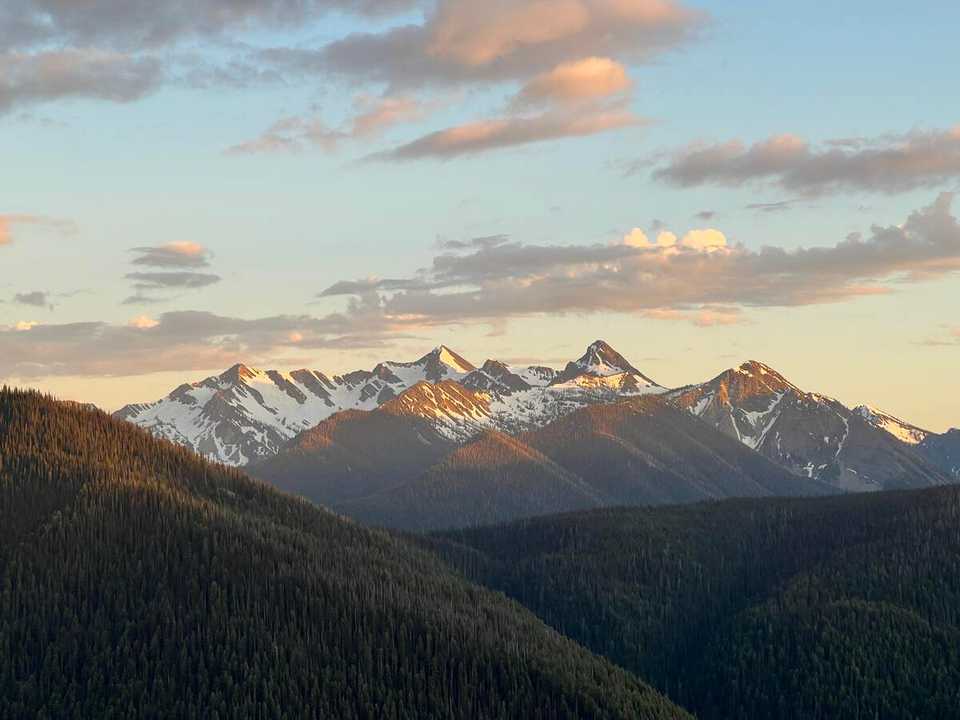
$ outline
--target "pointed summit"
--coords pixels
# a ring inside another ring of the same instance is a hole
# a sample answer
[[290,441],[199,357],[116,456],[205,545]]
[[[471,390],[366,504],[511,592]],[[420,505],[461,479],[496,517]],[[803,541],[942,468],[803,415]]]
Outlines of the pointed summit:
[[643,374],[630,363],[619,353],[603,340],[597,340],[588,346],[584,354],[577,361],[568,363],[565,369],[556,379],[553,384],[563,383],[583,375],[599,378],[609,377],[626,374],[635,377],[640,384],[648,386],[658,386],[655,382]]
[[585,353],[575,364],[589,374],[599,376],[607,376],[624,372],[629,372],[633,374],[641,374],[624,357],[603,340],[597,340],[588,347]]
[[[797,395],[804,394],[800,389],[771,367],[759,361],[749,360],[734,368],[727,369],[706,383],[694,387],[702,389],[702,394],[707,393],[723,404],[737,406],[745,402],[758,402],[766,406],[769,398],[789,392]],[[758,409],[751,406],[749,410]]]
[[257,376],[258,372],[241,363],[238,363],[227,370],[219,376],[220,380],[226,383],[233,384],[239,383]]
[[411,365],[422,367],[424,372],[424,378],[429,381],[435,383],[445,379],[458,379],[475,370],[475,366],[458,354],[444,345],[440,345]]

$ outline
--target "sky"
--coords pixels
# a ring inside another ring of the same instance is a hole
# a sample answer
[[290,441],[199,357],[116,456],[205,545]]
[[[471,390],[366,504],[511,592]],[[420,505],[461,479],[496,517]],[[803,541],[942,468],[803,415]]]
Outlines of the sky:
[[751,358],[770,364],[799,386],[854,404],[869,403],[937,432],[960,424],[960,173],[960,96],[956,92],[958,4],[850,1],[828,9],[816,4],[654,0],[206,0],[158,3],[140,0],[6,0],[0,17],[0,382],[37,387],[112,410],[129,402],[149,401],[236,363],[282,369],[306,366],[333,373],[418,357],[443,342],[478,364],[487,358],[561,365],[602,337],[658,382],[670,386],[702,381]]

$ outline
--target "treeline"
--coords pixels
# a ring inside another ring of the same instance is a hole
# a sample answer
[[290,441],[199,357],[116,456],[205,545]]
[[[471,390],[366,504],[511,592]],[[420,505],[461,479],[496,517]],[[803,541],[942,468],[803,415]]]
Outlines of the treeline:
[[923,718],[960,716],[960,488],[940,488],[924,491],[836,497],[812,500],[737,500],[679,508],[598,510],[438,535],[422,540],[468,577],[515,597],[559,630],[645,679],[702,718]]
[[54,402],[40,395],[3,389],[0,400],[0,718],[443,718],[668,718],[684,714],[639,680],[555,633],[515,603],[463,581],[432,556],[387,533],[369,531],[245,478],[241,473],[205,463],[192,454],[97,412]]

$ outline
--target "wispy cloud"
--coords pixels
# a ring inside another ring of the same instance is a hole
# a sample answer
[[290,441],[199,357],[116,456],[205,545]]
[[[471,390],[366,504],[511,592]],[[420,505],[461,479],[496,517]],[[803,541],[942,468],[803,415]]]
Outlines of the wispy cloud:
[[555,110],[532,116],[507,117],[473,122],[433,132],[393,149],[373,156],[377,159],[404,161],[428,158],[445,159],[513,146],[574,137],[582,137],[643,124],[643,120],[627,109],[616,107],[591,107],[574,112]]
[[258,137],[229,147],[225,153],[232,155],[243,155],[286,152],[299,152],[309,148],[316,148],[326,151],[333,151],[346,141],[370,138],[379,135],[393,126],[421,119],[426,113],[425,105],[412,97],[400,96],[387,96],[378,98],[362,95],[355,100],[355,114],[341,129],[330,128],[320,117],[289,116],[276,122]]
[[793,199],[779,201],[751,203],[745,206],[745,209],[767,214],[778,213],[784,212],[793,208],[798,201]]
[[143,246],[134,248],[130,251],[138,256],[132,260],[132,264],[152,267],[171,268],[194,268],[209,267],[211,254],[208,249],[197,243],[186,241],[180,241],[158,246]]
[[[716,144],[692,145],[677,152],[652,172],[655,179],[683,187],[705,185],[738,186],[753,182],[770,183],[792,192],[813,195],[833,190],[856,190],[891,194],[923,187],[935,187],[960,177],[960,126],[951,129],[867,138],[845,138],[814,145],[796,135],[781,135],[750,145],[737,140]],[[639,161],[632,169],[637,172],[649,163]]]
[[76,231],[76,227],[72,222],[39,215],[21,214],[0,214],[0,247],[11,244],[15,241],[13,235],[15,226],[35,227],[51,230],[63,234],[70,234]]
[[135,294],[125,299],[123,304],[153,304],[168,299],[164,292],[174,290],[194,290],[210,286],[222,281],[219,275],[196,271],[210,266],[211,252],[203,246],[192,242],[182,241],[156,246],[143,246],[134,248],[130,251],[137,256],[130,262],[135,266],[157,268],[157,270],[132,272],[125,275],[126,279],[131,281]]

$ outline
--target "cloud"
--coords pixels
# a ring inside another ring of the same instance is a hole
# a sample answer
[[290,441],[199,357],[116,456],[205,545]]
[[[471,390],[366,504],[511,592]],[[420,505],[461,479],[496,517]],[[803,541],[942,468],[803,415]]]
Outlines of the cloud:
[[391,127],[420,119],[424,115],[425,111],[423,104],[414,98],[407,96],[397,96],[373,97],[362,95],[355,99],[357,113],[352,120],[352,127],[349,135],[354,138],[367,137],[377,135]]
[[935,338],[929,338],[917,344],[930,347],[960,347],[960,327],[956,327],[952,328],[948,327],[945,334]]
[[[367,281],[354,290],[381,295],[383,311],[390,319],[422,325],[464,323],[472,320],[495,321],[522,316],[571,313],[620,312],[647,314],[673,312],[673,317],[709,326],[741,320],[740,311],[750,307],[798,306],[846,301],[869,295],[890,293],[903,284],[920,282],[960,271],[960,226],[951,212],[952,194],[941,194],[933,204],[911,214],[901,226],[875,227],[862,237],[852,236],[835,244],[792,250],[769,246],[754,250],[729,242],[721,230],[697,229],[680,236],[664,231],[652,242],[641,229],[632,230],[620,243],[564,246],[530,245],[513,242],[441,253],[430,266],[405,282],[399,278],[381,283]],[[341,282],[324,291],[324,295],[350,294],[350,284]]]
[[387,84],[392,87],[415,87],[524,80],[568,62],[594,56],[622,59],[628,62],[642,62],[690,38],[704,22],[704,16],[670,0],[492,0],[482,3],[471,0],[439,0],[422,24],[395,27],[380,33],[360,33],[348,36],[316,51],[275,52],[266,56],[279,64],[312,72],[334,72],[358,80]]
[[251,52],[241,39],[249,33],[299,28],[321,22],[331,11],[364,16],[390,15],[416,8],[422,0],[195,0],[188,2],[145,0],[6,0],[0,4],[0,114],[25,106],[71,98],[126,103],[141,99],[166,83],[241,86],[254,82],[285,80],[276,71],[246,57]]
[[150,329],[158,326],[159,322],[153,318],[147,315],[141,315],[131,319],[128,323],[128,327],[139,329]]
[[534,116],[508,117],[477,121],[433,132],[389,151],[375,154],[372,158],[377,159],[400,161],[430,158],[443,159],[475,154],[508,147],[574,137],[582,137],[639,125],[643,120],[626,109],[614,108],[592,108],[578,112],[551,111]]
[[0,54],[0,114],[23,106],[46,101],[77,98],[97,99],[118,103],[126,103],[141,99],[158,88],[163,79],[163,69],[159,60],[149,57],[136,57],[115,52],[96,49],[63,49],[31,53],[9,52]]
[[33,292],[19,293],[14,295],[13,302],[18,304],[44,308],[53,308],[52,304],[50,300],[49,293],[45,291],[31,291]]
[[72,222],[37,215],[21,214],[0,214],[0,247],[14,243],[13,228],[18,225],[45,228],[64,234],[71,234],[77,229]]
[[0,11],[0,50],[43,44],[95,45],[128,49],[164,47],[189,38],[221,36],[226,33],[275,28],[298,28],[306,22],[318,19],[332,11],[342,11],[362,15],[383,15],[407,10],[416,6],[418,0],[244,0],[237,2],[218,0],[193,0],[189,2],[159,2],[155,0],[89,0],[79,3],[74,0],[5,0]]
[[635,228],[623,238],[623,244],[634,248],[647,249],[656,248],[666,253],[678,252],[682,249],[689,249],[706,252],[712,252],[727,249],[727,239],[723,232],[716,229],[699,229],[691,230],[679,239],[674,233],[667,231],[659,231],[655,242],[650,240],[646,234],[640,228]]
[[143,375],[155,372],[201,370],[228,366],[238,361],[255,362],[273,359],[287,351],[326,348],[379,348],[405,336],[393,331],[376,304],[368,306],[361,300],[350,304],[347,313],[336,313],[321,317],[289,315],[244,319],[194,311],[164,313],[154,318],[144,316],[123,324],[92,322],[61,324],[24,323],[0,328],[0,375],[27,379],[62,375],[81,376]]
[[575,103],[602,98],[622,93],[630,89],[631,82],[623,65],[608,58],[591,57],[562,64],[550,71],[534,78],[524,85],[514,100],[514,104],[519,107],[561,103]]
[[137,272],[125,274],[126,278],[133,281],[133,288],[139,291],[168,290],[173,289],[197,289],[207,287],[221,281],[220,276],[212,274],[183,271],[181,272]]
[[694,217],[699,220],[704,221],[710,221],[714,219],[718,216],[718,212],[711,210],[702,210],[697,213]]
[[798,201],[796,200],[784,200],[780,201],[768,202],[751,203],[745,206],[745,209],[767,214],[784,212],[792,208]]
[[294,153],[313,147],[329,152],[335,150],[345,141],[372,137],[380,134],[393,126],[414,121],[424,117],[425,106],[411,97],[387,97],[373,98],[363,95],[355,99],[356,114],[342,129],[331,129],[320,118],[291,116],[279,120],[258,137],[227,148],[226,155],[243,155],[285,152]]
[[[690,146],[678,152],[654,170],[653,178],[682,187],[691,187],[709,184],[734,187],[753,182],[763,182],[806,195],[815,195],[829,191],[856,190],[891,194],[926,187],[935,187],[960,177],[960,125],[951,129],[877,137],[831,140],[816,146],[795,135],[776,136],[749,146],[738,140],[718,144]],[[634,172],[646,163],[637,163],[633,166]]]
[[212,254],[206,247],[190,241],[178,241],[162,245],[137,247],[130,250],[135,256],[130,263],[136,267],[157,268],[146,271],[140,270],[128,273],[124,277],[131,282],[134,293],[123,301],[123,305],[141,305],[156,304],[170,299],[170,291],[197,290],[219,283],[222,278],[216,274],[197,271],[209,267]]
[[480,248],[491,248],[503,245],[509,242],[509,236],[502,234],[497,235],[478,237],[463,241],[457,240],[447,240],[439,243],[440,248],[448,250],[460,250]]
[[211,254],[205,247],[196,243],[185,241],[178,241],[159,246],[151,246],[137,247],[130,250],[138,256],[132,261],[133,265],[167,268],[200,268],[209,266]]

